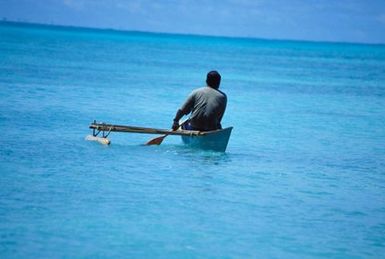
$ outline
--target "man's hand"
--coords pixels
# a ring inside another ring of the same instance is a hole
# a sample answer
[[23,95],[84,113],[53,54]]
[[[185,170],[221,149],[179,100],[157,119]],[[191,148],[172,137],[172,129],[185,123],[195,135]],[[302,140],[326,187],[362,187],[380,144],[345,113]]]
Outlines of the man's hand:
[[173,130],[175,131],[176,130],[179,128],[179,122],[174,120],[173,122],[172,129]]

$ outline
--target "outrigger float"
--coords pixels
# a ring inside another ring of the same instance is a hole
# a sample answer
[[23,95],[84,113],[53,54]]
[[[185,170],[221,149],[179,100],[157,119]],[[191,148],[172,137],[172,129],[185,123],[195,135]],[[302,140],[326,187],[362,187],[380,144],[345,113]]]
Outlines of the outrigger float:
[[86,140],[96,141],[102,144],[108,145],[112,142],[107,138],[111,132],[135,133],[150,134],[162,134],[162,136],[153,139],[147,142],[146,145],[158,145],[162,143],[163,139],[169,135],[176,135],[181,136],[184,143],[192,147],[207,150],[211,150],[221,152],[225,152],[233,127],[210,131],[201,131],[185,130],[179,129],[175,131],[167,129],[161,129],[131,126],[117,125],[94,122],[90,124],[89,128],[93,130],[92,135],[87,135]]

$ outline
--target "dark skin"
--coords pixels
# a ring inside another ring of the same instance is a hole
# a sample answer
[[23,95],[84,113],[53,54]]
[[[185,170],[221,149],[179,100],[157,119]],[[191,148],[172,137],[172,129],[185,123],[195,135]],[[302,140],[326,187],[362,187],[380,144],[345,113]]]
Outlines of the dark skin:
[[184,114],[183,113],[179,108],[176,114],[175,119],[173,121],[172,130],[174,130],[174,131],[178,129],[180,125],[179,126],[179,121],[181,117],[183,117]]

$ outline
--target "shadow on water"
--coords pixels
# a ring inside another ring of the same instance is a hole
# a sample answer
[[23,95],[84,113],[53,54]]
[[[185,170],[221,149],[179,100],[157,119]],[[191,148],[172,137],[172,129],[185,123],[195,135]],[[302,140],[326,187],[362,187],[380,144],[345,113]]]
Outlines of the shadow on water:
[[172,160],[176,162],[187,161],[192,161],[195,163],[202,163],[208,165],[220,165],[238,163],[242,164],[246,161],[259,161],[265,157],[257,152],[250,152],[247,150],[240,150],[237,148],[228,148],[226,152],[220,152],[200,149],[189,146],[182,143],[163,143],[160,145],[148,145],[137,143],[141,141],[134,140],[135,142],[124,140],[120,141],[113,141],[110,146],[101,145],[98,143],[93,143],[94,147],[87,146],[92,149],[95,149],[95,152],[100,152],[106,155],[112,155],[118,157],[124,156],[128,158],[132,158],[135,157],[141,159],[147,159],[151,158],[155,161],[168,160]]
[[185,160],[193,160],[197,162],[216,165],[215,164],[227,163],[231,162],[231,154],[224,152],[219,152],[208,150],[204,150],[197,148],[190,147],[186,145],[180,144],[181,145],[175,144],[171,145],[168,145],[153,147],[146,146],[146,148],[152,148],[156,149],[156,152],[162,153],[165,155],[171,155],[176,158],[178,157]]
[[142,144],[124,143],[117,143],[115,142],[109,146],[101,145],[97,143],[93,143],[96,152],[101,152],[106,154],[122,156],[123,155],[131,157],[136,156],[142,157],[144,159],[149,158],[157,160],[171,159],[175,161],[175,162],[183,160],[189,161],[189,160],[201,163],[210,164],[216,165],[226,163],[230,163],[234,154],[226,152],[219,152],[194,148],[181,144],[172,144],[152,145],[150,146]]

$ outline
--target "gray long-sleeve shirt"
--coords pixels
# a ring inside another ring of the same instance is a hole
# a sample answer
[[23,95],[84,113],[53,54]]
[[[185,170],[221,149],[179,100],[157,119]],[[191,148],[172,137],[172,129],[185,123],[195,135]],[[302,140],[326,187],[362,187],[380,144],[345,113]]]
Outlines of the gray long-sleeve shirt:
[[213,88],[206,86],[207,87],[202,87],[195,90],[190,94],[185,102],[180,109],[182,113],[188,115],[191,111],[190,122],[192,127],[199,130],[213,130],[221,128],[221,120],[225,111],[227,103],[227,96],[222,92]]

